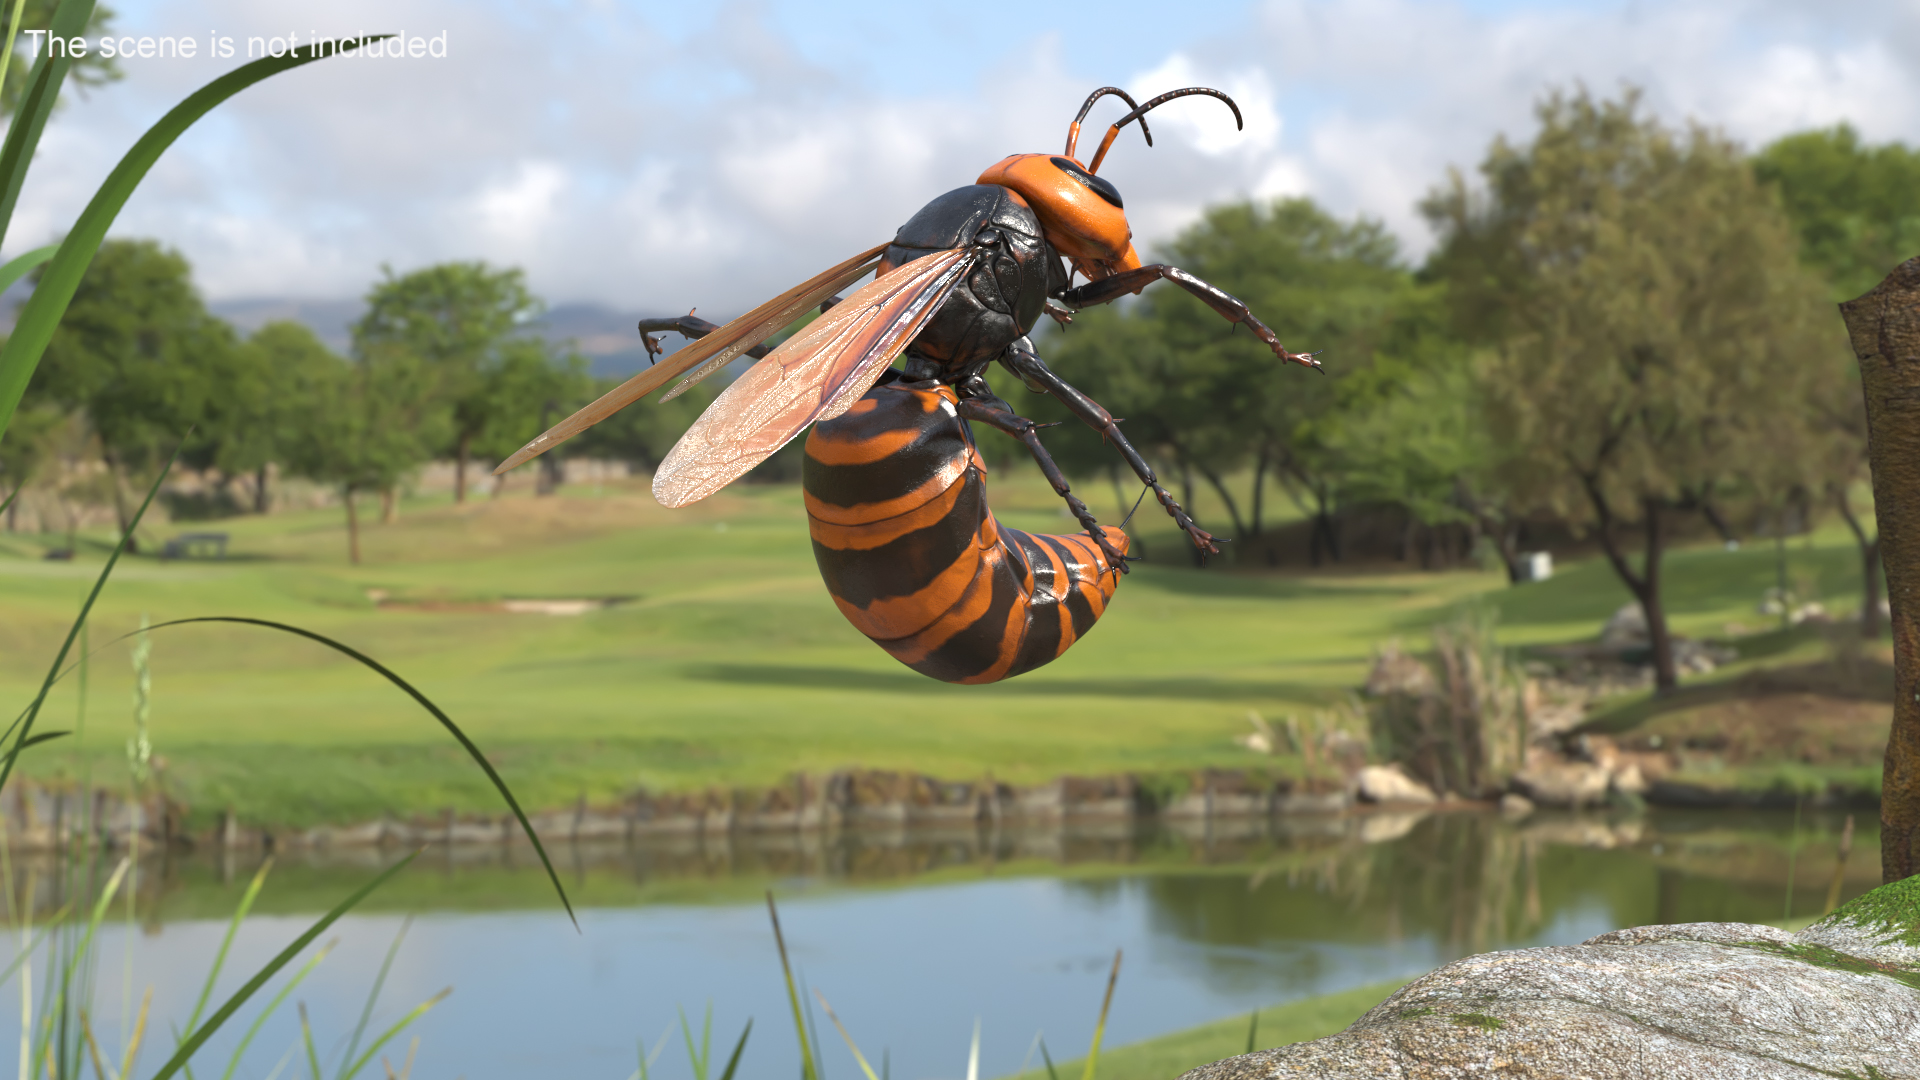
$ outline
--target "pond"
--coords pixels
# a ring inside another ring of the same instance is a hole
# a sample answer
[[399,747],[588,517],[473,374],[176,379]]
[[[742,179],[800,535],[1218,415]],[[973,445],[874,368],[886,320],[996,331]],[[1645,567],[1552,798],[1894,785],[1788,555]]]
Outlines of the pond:
[[[975,1022],[981,1029],[981,1077],[1001,1076],[1039,1061],[1033,1045],[1041,1032],[1055,1061],[1085,1053],[1116,948],[1124,957],[1104,1045],[1110,1047],[1286,1000],[1423,972],[1460,955],[1493,949],[1576,942],[1621,925],[1711,920],[1769,921],[1820,914],[1837,879],[1842,899],[1878,884],[1876,814],[1862,810],[1845,876],[1836,877],[1840,814],[1656,812],[1635,819],[1542,814],[1514,823],[1489,814],[1369,815],[1185,829],[758,837],[555,851],[580,915],[576,933],[526,848],[429,850],[324,937],[340,945],[263,1025],[234,1076],[308,1075],[296,1003],[304,1003],[326,1075],[334,1076],[393,940],[406,927],[369,1024],[367,1040],[446,986],[454,992],[384,1051],[398,1069],[417,1035],[416,1077],[632,1077],[638,1044],[672,1036],[650,1073],[668,1080],[691,1076],[676,1011],[684,1007],[696,1034],[712,1002],[715,1077],[748,1017],[754,1021],[740,1076],[797,1076],[799,1054],[763,896],[774,893],[796,972],[825,996],[869,1057],[902,1080],[963,1077]],[[178,858],[142,863],[131,925],[117,902],[94,948],[92,1026],[109,1057],[149,984],[155,997],[141,1074],[150,1073],[188,1015],[257,859]],[[232,948],[215,1004],[309,925],[315,915],[371,878],[382,857],[370,853],[341,861],[287,860],[275,868]],[[282,976],[196,1059],[199,1076],[217,1075]],[[13,866],[16,907],[25,894],[44,912],[61,903],[52,864]],[[860,1071],[824,1014],[816,1016],[826,1078],[852,1080]],[[0,995],[0,1045],[18,1046],[20,975]],[[44,948],[29,973],[36,998],[48,984]],[[377,1057],[362,1076],[385,1076]]]

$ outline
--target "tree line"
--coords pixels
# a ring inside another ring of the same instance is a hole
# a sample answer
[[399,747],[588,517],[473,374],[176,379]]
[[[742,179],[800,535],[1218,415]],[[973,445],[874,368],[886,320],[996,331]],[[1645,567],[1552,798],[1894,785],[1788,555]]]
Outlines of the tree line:
[[[1866,586],[1863,627],[1878,633],[1878,538],[1848,497],[1866,478],[1866,430],[1858,373],[1834,302],[1859,294],[1920,248],[1920,153],[1901,145],[1866,146],[1849,126],[1789,135],[1751,155],[1704,125],[1674,129],[1645,114],[1636,92],[1603,101],[1583,91],[1545,98],[1531,142],[1494,141],[1474,178],[1452,171],[1420,204],[1439,241],[1420,266],[1409,266],[1380,222],[1339,219],[1305,198],[1216,208],[1166,247],[1164,257],[1245,300],[1291,348],[1319,351],[1325,377],[1280,370],[1252,335],[1222,332],[1217,315],[1179,289],[1152,290],[1123,310],[1089,309],[1040,344],[1052,368],[1126,420],[1127,435],[1188,492],[1204,484],[1224,505],[1243,556],[1258,549],[1273,498],[1289,498],[1310,521],[1313,562],[1339,561],[1341,509],[1393,503],[1423,526],[1453,525],[1479,539],[1519,581],[1522,529],[1545,520],[1592,537],[1646,614],[1660,688],[1676,682],[1662,598],[1661,565],[1676,526],[1697,519],[1733,541],[1740,519],[1775,528],[1829,506],[1854,529]],[[1117,464],[1097,436],[1067,424],[1046,437],[1073,472],[1098,476]],[[1016,409],[1065,421],[1064,411],[1014,390]]]
[[[270,474],[307,478],[338,490],[347,516],[349,556],[359,562],[359,497],[379,496],[383,517],[391,518],[398,489],[427,461],[455,461],[455,500],[466,501],[468,463],[499,461],[548,425],[606,389],[587,375],[585,358],[537,333],[543,306],[516,269],[497,269],[480,262],[447,263],[402,275],[389,271],[370,290],[343,357],[302,323],[272,320],[245,337],[208,310],[193,286],[187,260],[149,239],[106,242],[90,267],[0,446],[0,482],[9,493],[42,479],[79,485],[65,496],[112,503],[123,529],[131,513],[131,494],[180,447],[182,463],[211,476],[232,505],[236,486],[249,487],[253,512],[270,510]],[[650,469],[711,396],[710,392],[597,427],[570,452],[630,460]],[[76,479],[56,467],[83,456],[104,467]],[[555,457],[541,486],[550,491],[557,474]]]

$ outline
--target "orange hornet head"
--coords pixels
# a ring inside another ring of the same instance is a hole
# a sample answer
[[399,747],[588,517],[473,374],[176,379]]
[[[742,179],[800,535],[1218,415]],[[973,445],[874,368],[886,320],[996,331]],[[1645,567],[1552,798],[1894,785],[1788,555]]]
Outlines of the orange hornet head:
[[[1149,147],[1153,143],[1143,114],[1176,97],[1200,94],[1221,98],[1233,110],[1238,126],[1244,127],[1237,105],[1222,92],[1198,86],[1169,92],[1140,105],[1118,87],[1102,87],[1089,96],[1070,127],[1064,155],[1020,154],[1007,157],[981,174],[975,183],[1005,186],[1022,196],[1037,215],[1047,241],[1070,261],[1075,270],[1093,282],[1143,265],[1133,246],[1121,196],[1113,184],[1095,174],[1120,130],[1137,118]],[[1133,109],[1109,128],[1090,165],[1083,166],[1074,156],[1082,123],[1095,102],[1105,95],[1120,96]]]

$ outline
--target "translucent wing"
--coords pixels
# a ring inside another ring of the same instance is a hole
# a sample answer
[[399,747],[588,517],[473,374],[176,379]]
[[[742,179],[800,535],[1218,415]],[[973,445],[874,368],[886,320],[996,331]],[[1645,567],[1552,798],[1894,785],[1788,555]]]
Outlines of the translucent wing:
[[888,245],[883,243],[795,286],[646,369],[529,442],[493,470],[497,476],[554,447],[635,402],[689,369],[700,368],[676,393],[747,351],[810,309],[874,269]]
[[681,438],[656,471],[652,489],[657,500],[668,507],[681,507],[708,496],[760,463],[813,422],[837,417],[859,399],[934,313],[975,262],[967,249],[953,249],[926,256],[894,269],[841,302],[751,368],[724,391]]

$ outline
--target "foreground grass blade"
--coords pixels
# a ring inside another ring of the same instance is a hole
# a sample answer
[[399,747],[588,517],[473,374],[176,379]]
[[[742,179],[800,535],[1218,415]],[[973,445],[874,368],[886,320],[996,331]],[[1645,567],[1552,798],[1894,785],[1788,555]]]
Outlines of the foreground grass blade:
[[62,731],[55,731],[36,734],[24,740],[18,745],[6,751],[5,758],[9,764],[23,750],[39,744],[69,735],[72,732]]
[[0,292],[3,292],[38,265],[50,260],[58,250],[58,245],[49,245],[26,253],[0,266]]
[[1099,1051],[1114,991],[1121,965],[1122,951],[1117,949],[1112,969],[1086,1062],[1082,1080],[1093,1080]]
[[1258,1017],[1258,1009],[1251,1013],[1247,1040],[1246,1053],[1250,1054],[1254,1052],[1256,1048]]
[[313,631],[273,621],[240,616],[204,616],[167,621],[145,628],[150,631],[169,627],[203,623],[230,623],[262,627],[292,634],[316,642],[348,656],[379,674],[411,697],[434,717],[457,740],[486,775],[512,811],[537,853],[576,930],[579,924],[556,870],[524,811],[506,784],[480,749],[439,707],[406,680],[377,661],[345,644]]
[[967,1075],[967,1080],[979,1080],[979,1057],[981,1030],[981,1022],[977,1017],[970,1046]]
[[326,957],[339,944],[337,939],[321,948],[282,988],[255,1020],[237,1046],[221,1080],[231,1080],[245,1051],[269,1018],[275,1014],[287,998]]
[[[269,77],[328,55],[332,42],[321,42],[290,50],[285,56],[257,59],[209,83],[179,103],[141,137],[115,167],[75,222],[20,314],[11,334],[0,351],[0,431],[4,431],[34,370],[114,219],[145,175],[168,147],[203,115],[238,92]],[[13,165],[19,170],[29,155],[19,157]],[[10,138],[6,149],[14,149]]]
[[264,862],[251,880],[234,912],[220,946],[217,951],[201,993],[186,1023],[186,1029],[191,1032],[196,1026],[210,997],[236,934],[263,886],[272,866],[272,861],[270,857]]
[[[172,1058],[153,1076],[151,1080],[165,1080],[177,1073],[208,1038],[268,981],[341,917],[412,862],[418,851],[397,862],[329,911],[264,966],[197,1029],[190,1031]],[[305,1027],[304,1005],[301,1016]]]
[[[26,175],[48,118],[53,110],[72,61],[64,52],[57,56],[44,47],[31,72],[0,150],[0,240],[4,239]],[[51,37],[71,38],[83,34],[95,6],[93,0],[63,0],[54,12],[48,28]],[[4,419],[0,419],[0,431],[5,427]],[[16,5],[16,17],[22,5]]]
[[743,1052],[751,1031],[753,1020],[749,1018],[737,1043],[719,1080],[733,1080]]
[[1042,1037],[1039,1042],[1039,1048],[1050,1080],[1059,1080],[1057,1071],[1052,1060]]
[[796,987],[782,933],[772,892],[768,889],[767,900],[772,926],[782,966],[801,1051],[803,1080],[819,1080],[819,1075],[811,1048],[800,996]]
[[[821,991],[814,987],[814,994],[820,1001],[830,1020],[841,1035],[868,1080],[879,1080],[869,1063]],[[971,1074],[968,1080],[977,1080]],[[977,1040],[976,1042],[976,1064],[977,1062]]]
[[311,1080],[321,1080],[322,1076],[316,1047],[313,1040],[310,1022],[305,1003],[301,1002],[297,1005],[301,1026],[301,1036],[309,1063]]
[[[345,1067],[345,1062],[352,1059],[362,1039],[394,959],[410,927],[412,919],[411,914],[403,920],[402,925],[391,943],[371,988],[359,1019],[343,1056],[343,1067],[336,1080],[344,1080],[351,1074]],[[358,1067],[351,1071],[358,1072]]]
[[387,1029],[369,1046],[365,1052],[340,1074],[343,1080],[351,1080],[370,1062],[379,1049],[453,992],[453,988],[449,986],[416,1007]]
[[[27,747],[32,727],[61,668],[86,622],[100,593],[157,493],[162,482],[176,462],[184,444],[183,439],[155,479],[103,567],[55,658],[36,696],[23,715],[6,734],[15,732],[13,751],[0,761],[0,790],[12,772],[19,751]],[[5,415],[10,415],[11,406],[7,406],[4,414],[0,414],[0,430],[4,429]],[[0,368],[4,368],[4,360],[0,358]]]

